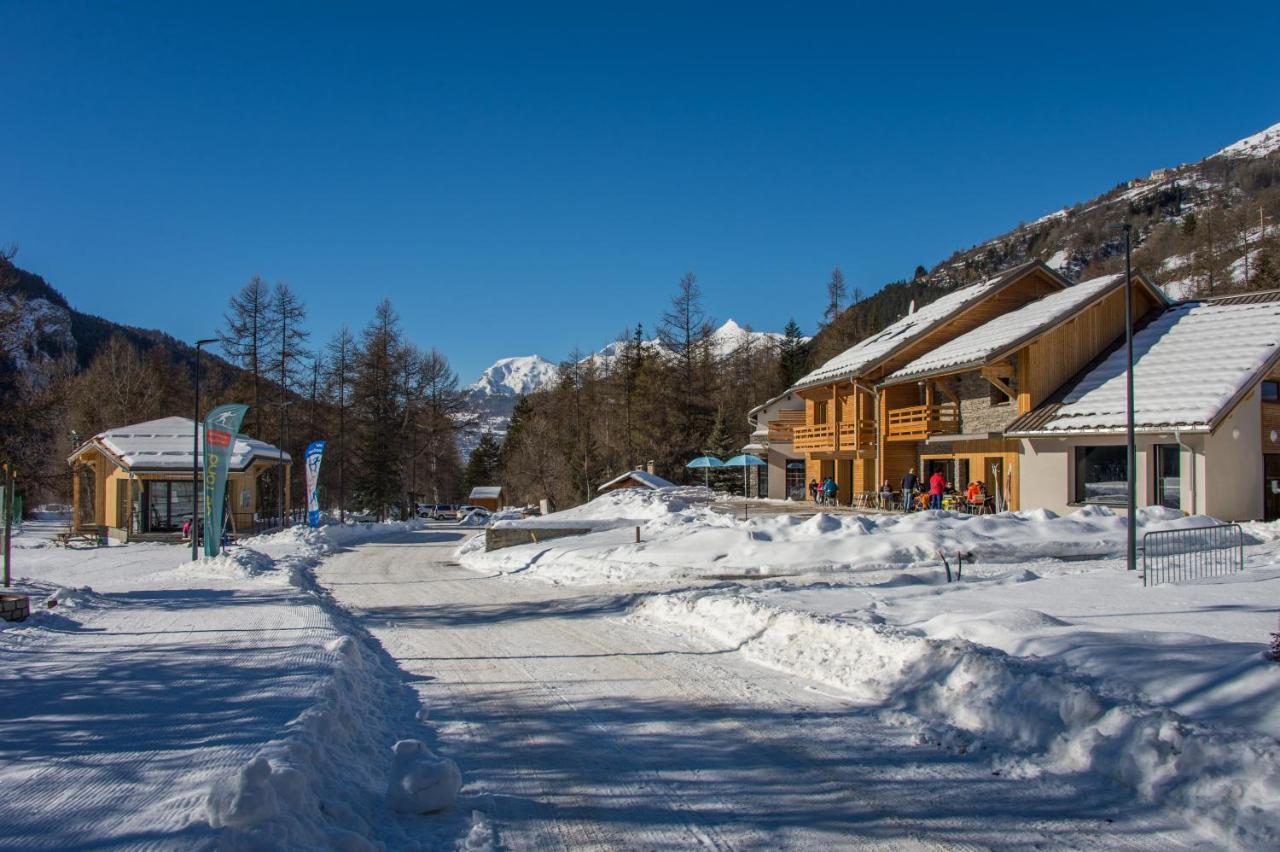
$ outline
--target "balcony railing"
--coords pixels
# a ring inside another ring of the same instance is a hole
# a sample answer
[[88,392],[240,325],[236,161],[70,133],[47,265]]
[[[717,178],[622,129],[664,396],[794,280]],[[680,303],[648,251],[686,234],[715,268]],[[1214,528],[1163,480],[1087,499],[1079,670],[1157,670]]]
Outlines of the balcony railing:
[[768,438],[770,442],[789,442],[793,440],[793,430],[797,427],[804,426],[804,420],[805,412],[802,410],[778,412],[777,418],[768,422]]
[[921,405],[890,410],[887,415],[886,430],[886,441],[908,441],[923,440],[935,434],[955,433],[959,431],[960,420],[957,407],[953,402],[937,405]]
[[792,430],[793,448],[798,451],[817,452],[833,452],[835,447],[835,428],[829,424],[795,426]]
[[866,451],[873,448],[875,436],[875,423],[871,420],[863,420],[856,424],[852,421],[840,423],[834,426],[830,424],[806,425],[795,426],[792,430],[794,449],[798,451],[817,452],[836,452]]
[[863,420],[858,422],[850,421],[839,424],[839,449],[843,451],[868,451],[874,447],[875,439],[875,420]]

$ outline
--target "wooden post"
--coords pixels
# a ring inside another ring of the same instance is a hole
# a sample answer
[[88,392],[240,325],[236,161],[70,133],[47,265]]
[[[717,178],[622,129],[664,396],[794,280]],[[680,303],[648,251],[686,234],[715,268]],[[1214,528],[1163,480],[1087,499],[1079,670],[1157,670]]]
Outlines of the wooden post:
[[11,539],[12,513],[14,502],[13,497],[15,474],[11,466],[6,464],[4,468],[4,491],[2,504],[0,509],[4,514],[3,537],[3,579],[5,589],[11,586]]

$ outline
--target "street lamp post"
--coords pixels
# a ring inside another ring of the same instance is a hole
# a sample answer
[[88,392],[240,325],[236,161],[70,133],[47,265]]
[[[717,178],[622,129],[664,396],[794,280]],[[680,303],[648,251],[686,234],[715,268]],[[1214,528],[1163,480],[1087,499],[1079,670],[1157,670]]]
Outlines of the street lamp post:
[[279,486],[278,493],[281,529],[286,528],[285,509],[285,488],[283,456],[284,452],[285,429],[284,424],[285,407],[292,404],[292,400],[282,399],[274,404],[280,409],[277,477]]
[[191,553],[193,562],[198,559],[199,523],[198,513],[201,484],[200,477],[200,449],[199,445],[200,419],[199,389],[200,383],[200,359],[202,347],[219,341],[211,338],[197,340],[195,344],[196,350],[195,366],[193,428],[192,495],[192,513],[190,529],[191,539]]
[[1135,427],[1133,322],[1133,307],[1131,261],[1131,239],[1132,227],[1130,223],[1123,223],[1122,228],[1125,238],[1125,330],[1127,366],[1126,375],[1126,426],[1127,448],[1127,570],[1136,570],[1137,549],[1136,512],[1136,450]]

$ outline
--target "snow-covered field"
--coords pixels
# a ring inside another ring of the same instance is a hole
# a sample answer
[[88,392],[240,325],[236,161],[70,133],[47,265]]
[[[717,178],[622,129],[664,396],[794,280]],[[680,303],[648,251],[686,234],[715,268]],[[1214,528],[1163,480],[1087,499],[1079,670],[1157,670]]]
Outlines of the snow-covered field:
[[[981,517],[935,512],[904,516],[767,515],[746,521],[713,510],[696,489],[674,492],[616,492],[546,521],[588,521],[614,527],[579,537],[483,553],[473,540],[459,554],[463,565],[479,572],[502,571],[575,586],[684,586],[647,595],[631,610],[632,619],[841,690],[851,702],[916,728],[919,739],[947,750],[988,752],[993,773],[1032,780],[1096,775],[1099,784],[1119,784],[1145,806],[1160,806],[1185,818],[1215,843],[1273,849],[1280,839],[1280,667],[1265,655],[1280,595],[1280,525],[1248,524],[1247,570],[1235,576],[1147,588],[1124,568],[1125,518],[1092,507],[1061,518],[1042,510]],[[1212,520],[1154,508],[1139,513],[1140,532],[1208,525]],[[948,584],[941,554],[955,567],[957,551],[969,554],[962,580]]]
[[14,540],[16,590],[30,594],[35,615],[24,623],[0,623],[0,644],[6,664],[0,671],[0,774],[0,822],[3,848],[256,848],[433,848],[466,833],[467,815],[452,810],[434,817],[395,814],[393,806],[435,784],[433,804],[457,791],[448,765],[425,757],[418,744],[392,749],[398,740],[431,740],[431,733],[418,719],[420,707],[391,658],[315,586],[309,572],[323,556],[347,545],[404,531],[401,524],[296,529],[248,540],[214,560],[191,563],[187,549],[159,543],[69,550],[53,546],[52,537],[65,523],[30,521]]

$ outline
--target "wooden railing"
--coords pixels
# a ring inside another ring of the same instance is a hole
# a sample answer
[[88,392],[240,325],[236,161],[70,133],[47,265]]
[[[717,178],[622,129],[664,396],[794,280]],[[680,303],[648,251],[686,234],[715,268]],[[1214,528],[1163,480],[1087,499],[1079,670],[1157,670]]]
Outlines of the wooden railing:
[[793,440],[793,430],[804,425],[805,415],[804,409],[790,411],[779,411],[775,419],[768,422],[768,438],[770,442],[789,442]]
[[873,448],[875,441],[875,420],[861,420],[856,423],[852,421],[839,423],[839,449],[843,451],[865,451]]
[[819,452],[850,451],[868,451],[874,446],[875,434],[875,422],[871,420],[862,420],[856,424],[852,421],[839,423],[834,426],[830,424],[806,425],[795,426],[792,430],[793,448],[798,451]]
[[953,402],[931,406],[925,405],[913,406],[890,410],[887,415],[886,428],[886,440],[894,441],[923,440],[935,434],[956,433],[959,429],[959,415],[957,407]]
[[821,452],[827,452],[834,451],[835,443],[835,428],[829,424],[811,425],[797,426],[792,429],[793,441],[793,448],[798,451]]

